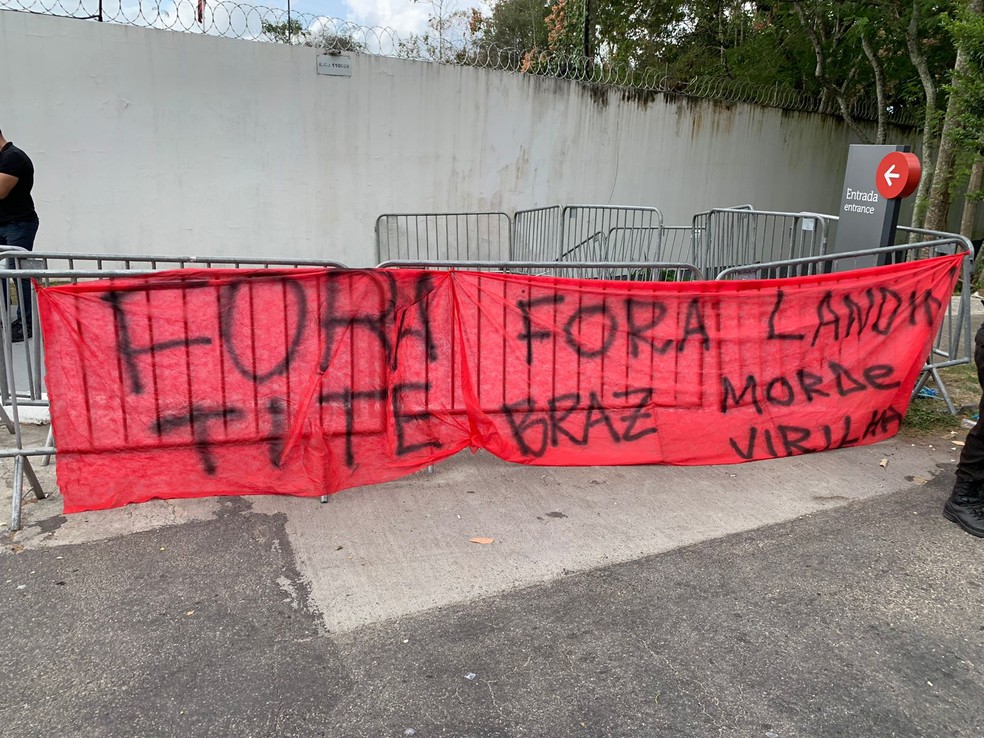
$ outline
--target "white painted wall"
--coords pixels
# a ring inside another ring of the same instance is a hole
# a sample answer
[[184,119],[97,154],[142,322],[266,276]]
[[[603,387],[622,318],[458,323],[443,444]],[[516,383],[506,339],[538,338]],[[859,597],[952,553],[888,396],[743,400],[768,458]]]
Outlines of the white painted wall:
[[645,103],[622,92],[545,78],[354,54],[352,78],[317,76],[315,50],[0,11],[0,129],[33,157],[37,169],[36,196],[42,223],[37,250],[285,256],[335,259],[357,267],[373,262],[375,218],[381,213],[506,210],[560,203],[654,205],[663,211],[666,224],[686,224],[695,211],[748,202],[762,209],[836,212],[850,137],[846,127],[831,117],[657,95]]

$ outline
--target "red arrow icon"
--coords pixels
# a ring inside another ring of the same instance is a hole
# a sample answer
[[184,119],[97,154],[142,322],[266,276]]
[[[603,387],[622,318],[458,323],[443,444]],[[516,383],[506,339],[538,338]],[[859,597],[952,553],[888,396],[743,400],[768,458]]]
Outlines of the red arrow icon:
[[877,168],[875,182],[878,192],[887,199],[894,199],[906,197],[915,191],[921,178],[921,164],[915,154],[904,152],[891,152],[882,159]]

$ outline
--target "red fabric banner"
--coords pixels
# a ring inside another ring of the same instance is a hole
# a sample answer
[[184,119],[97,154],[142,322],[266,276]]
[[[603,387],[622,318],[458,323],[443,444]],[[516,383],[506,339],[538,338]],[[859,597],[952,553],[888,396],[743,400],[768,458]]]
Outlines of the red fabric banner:
[[142,277],[39,289],[52,420],[58,448],[57,476],[68,513],[159,498],[264,493],[315,496],[401,477],[462,450],[484,448],[506,461],[548,465],[716,464],[795,455],[881,440],[895,434],[958,277],[961,255],[857,271],[783,280],[675,283],[596,281],[482,273],[373,270],[185,270]]

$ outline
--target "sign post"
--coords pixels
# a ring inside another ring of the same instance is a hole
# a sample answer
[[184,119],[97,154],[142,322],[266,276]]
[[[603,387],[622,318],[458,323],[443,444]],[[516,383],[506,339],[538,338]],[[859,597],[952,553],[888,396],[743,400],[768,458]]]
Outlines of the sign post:
[[[889,246],[894,244],[901,200],[916,190],[921,176],[921,168],[918,158],[904,145],[851,145],[845,174],[834,253],[838,253]],[[887,263],[888,259],[871,257],[849,266],[855,268]]]

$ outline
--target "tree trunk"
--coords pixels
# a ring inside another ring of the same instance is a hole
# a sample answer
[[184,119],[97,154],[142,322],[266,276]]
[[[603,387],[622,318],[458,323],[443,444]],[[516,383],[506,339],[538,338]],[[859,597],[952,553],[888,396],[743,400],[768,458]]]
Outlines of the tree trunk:
[[928,202],[929,191],[932,184],[935,158],[935,150],[937,142],[934,130],[936,113],[935,106],[931,109],[927,101],[922,140],[922,159],[923,175],[918,186],[911,224],[913,228],[922,228],[925,218]]
[[967,195],[965,199],[960,228],[960,233],[968,238],[974,238],[973,230],[975,225],[978,207],[980,200],[971,196],[980,191],[984,182],[984,157],[978,156],[973,165],[967,187]]
[[937,92],[935,83],[925,56],[921,50],[918,35],[918,8],[916,0],[912,3],[912,14],[906,28],[906,40],[910,59],[917,70],[924,90],[925,106],[922,142],[922,159],[923,175],[918,186],[911,225],[915,228],[921,228],[924,223],[935,163],[935,151],[937,144]]
[[[793,2],[792,5],[797,14],[798,18],[814,49],[816,64],[814,73],[815,77],[821,85],[822,94],[821,103],[821,111],[828,112],[839,111],[844,121],[862,143],[871,143],[871,139],[854,118],[845,92],[857,71],[857,66],[853,66],[846,81],[839,88],[827,76],[826,60],[823,45],[824,40],[811,23],[801,2]],[[837,42],[843,33],[839,31],[834,34],[833,43]],[[880,110],[879,117],[884,113]]]
[[876,88],[877,116],[877,131],[875,144],[885,144],[886,126],[885,81],[882,66],[866,34],[862,34],[862,46],[872,68],[875,80]]
[[[861,127],[851,112],[848,100],[842,90],[832,86],[834,96],[838,105],[841,115],[844,121],[857,137],[860,142],[864,144],[870,144],[872,142],[866,131]],[[883,128],[879,124],[879,134],[884,134]]]
[[950,187],[954,176],[955,149],[952,139],[953,123],[949,115],[952,105],[948,105],[948,113],[941,136],[939,150],[929,196],[929,202],[924,225],[925,229],[939,231],[945,230],[950,207]]
[[[953,136],[962,108],[962,100],[958,90],[951,93],[940,139],[940,147],[936,162],[929,199],[929,206],[926,217],[925,227],[930,230],[945,230],[950,204],[950,190],[954,176],[956,148]],[[965,73],[968,66],[966,50],[961,46],[958,50],[954,70],[954,78],[959,73]],[[978,16],[984,13],[984,0],[971,0],[968,11]]]

